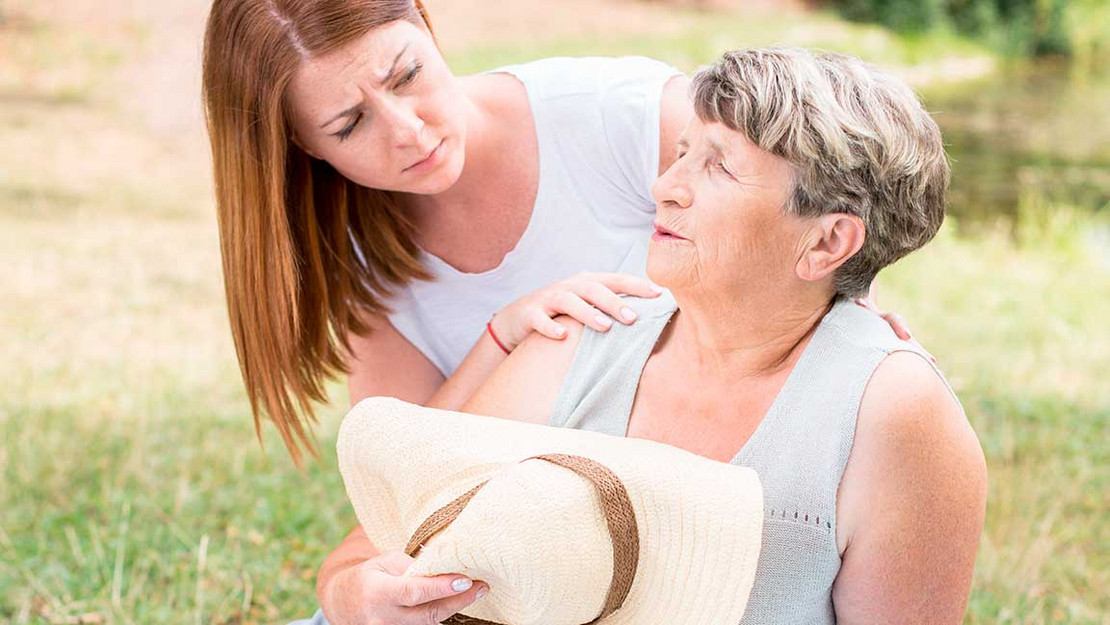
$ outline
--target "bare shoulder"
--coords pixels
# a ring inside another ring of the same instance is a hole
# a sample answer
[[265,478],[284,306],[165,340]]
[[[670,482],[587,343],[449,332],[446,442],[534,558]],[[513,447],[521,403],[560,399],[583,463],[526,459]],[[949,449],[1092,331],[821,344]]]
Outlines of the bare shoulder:
[[915,353],[901,352],[888,356],[876,370],[862,398],[853,447],[837,494],[837,542],[843,556],[842,570],[833,588],[837,615],[842,622],[958,622],[965,608],[985,513],[987,478],[983,451],[958,401],[931,365]]
[[966,495],[968,499],[977,499],[985,485],[986,473],[982,449],[963,409],[942,378],[925,359],[911,352],[897,352],[886,357],[873,374],[862,399],[852,451],[842,482],[842,489],[860,486],[872,491],[878,486],[887,487],[897,480],[906,480],[908,486],[921,487],[920,479],[928,480],[926,486],[939,488],[953,495]]
[[584,327],[581,323],[568,316],[561,316],[554,319],[566,329],[566,336],[560,340],[550,339],[534,332],[519,345],[510,354],[475,392],[463,407],[466,412],[537,423],[547,423],[567,373],[573,361]]
[[981,451],[975,434],[962,407],[937,371],[923,357],[911,352],[896,352],[886,357],[873,374],[862,399],[857,425],[856,444],[898,448],[906,445],[923,450],[937,445],[948,462],[963,456],[981,457]]

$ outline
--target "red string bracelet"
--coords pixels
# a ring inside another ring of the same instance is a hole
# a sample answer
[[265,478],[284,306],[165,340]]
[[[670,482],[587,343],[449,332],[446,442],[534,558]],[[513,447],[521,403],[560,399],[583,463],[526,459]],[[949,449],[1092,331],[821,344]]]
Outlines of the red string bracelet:
[[502,351],[507,355],[511,353],[511,350],[507,349],[503,343],[499,340],[494,331],[492,327],[492,317],[491,320],[487,323],[486,328],[489,334],[493,340]]

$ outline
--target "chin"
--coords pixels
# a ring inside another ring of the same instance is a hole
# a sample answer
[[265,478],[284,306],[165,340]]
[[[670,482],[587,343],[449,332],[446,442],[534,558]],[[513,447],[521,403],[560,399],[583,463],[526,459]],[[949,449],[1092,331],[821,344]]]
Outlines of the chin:
[[448,190],[457,183],[461,176],[465,162],[465,156],[461,150],[453,150],[447,160],[438,170],[431,172],[414,183],[410,188],[404,189],[405,192],[424,195],[434,195],[442,193]]
[[654,283],[664,288],[671,289],[675,282],[676,277],[681,273],[679,264],[673,255],[661,249],[653,242],[649,246],[646,264],[646,277]]

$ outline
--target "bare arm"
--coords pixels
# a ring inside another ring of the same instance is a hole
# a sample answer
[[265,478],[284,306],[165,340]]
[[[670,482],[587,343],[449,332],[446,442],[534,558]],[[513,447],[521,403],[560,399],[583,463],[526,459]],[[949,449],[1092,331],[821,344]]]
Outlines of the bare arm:
[[928,364],[912,353],[895,353],[883,362],[870,382],[861,405],[854,445],[838,493],[838,545],[843,553],[843,564],[832,589],[838,623],[960,623],[966,607],[986,505],[986,469],[981,447],[960,406]]
[[352,354],[348,362],[350,371],[347,382],[351,405],[356,404],[368,396],[389,395],[412,403],[425,404],[445,382],[444,377],[430,360],[400,334],[385,317],[375,316],[366,319],[370,332],[365,336],[353,335],[349,337]]
[[570,317],[557,317],[556,321],[566,329],[566,339],[554,340],[534,333],[520,345],[473,394],[463,407],[465,412],[542,424],[547,423],[566,374],[570,367],[583,330],[583,325]]
[[[369,396],[387,395],[410,402],[444,409],[457,410],[506,358],[506,354],[489,333],[484,332],[449,380],[383,316],[367,319],[371,331],[367,337],[351,337],[352,356],[348,383],[352,405]],[[634,322],[637,314],[618,293],[647,298],[657,297],[661,291],[646,279],[630,275],[607,273],[580,273],[522,297],[502,309],[492,321],[496,334],[507,349],[512,350],[535,332],[558,342],[566,338],[565,323],[557,323],[553,318],[567,314],[567,324],[573,318],[601,332],[606,332],[615,319],[627,325]]]
[[353,357],[350,362],[351,371],[347,381],[352,406],[368,396],[387,395],[413,403],[447,409],[458,409],[472,392],[505,358],[504,352],[484,333],[451,377],[446,379],[431,361],[406,339],[383,316],[369,319],[371,333],[366,337],[351,336]]
[[[352,336],[350,340],[352,352],[348,388],[352,405],[369,396],[388,395],[413,403],[456,410],[473,391],[505,358],[504,352],[484,333],[451,378],[446,379],[433,363],[405,338],[383,316],[367,319],[371,332],[366,336]],[[317,576],[317,599],[329,618],[335,620],[334,615],[357,613],[358,605],[351,605],[361,597],[361,575],[366,574],[358,566],[382,553],[369,539],[361,526],[356,526],[324,561]]]

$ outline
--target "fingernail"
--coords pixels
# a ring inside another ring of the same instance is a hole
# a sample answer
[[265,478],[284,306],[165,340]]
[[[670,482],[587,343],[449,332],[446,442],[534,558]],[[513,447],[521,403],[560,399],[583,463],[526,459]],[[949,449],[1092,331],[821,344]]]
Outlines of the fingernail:
[[595,315],[595,321],[600,325],[606,328],[610,327],[612,324],[612,320],[607,316],[601,314]]
[[662,294],[664,292],[664,288],[654,284],[650,285],[651,290],[658,294]]
[[627,321],[634,321],[637,317],[636,313],[632,309],[628,307],[621,308],[621,314],[623,318]]
[[476,599],[481,599],[487,595],[489,590],[489,588],[487,587],[483,587],[477,591],[476,594]]
[[461,578],[453,581],[451,585],[453,589],[457,592],[462,592],[467,590],[471,588],[473,584],[473,580],[466,578]]
[[565,333],[565,329],[563,326],[559,325],[559,327],[554,330],[555,334],[558,336],[563,336]]

